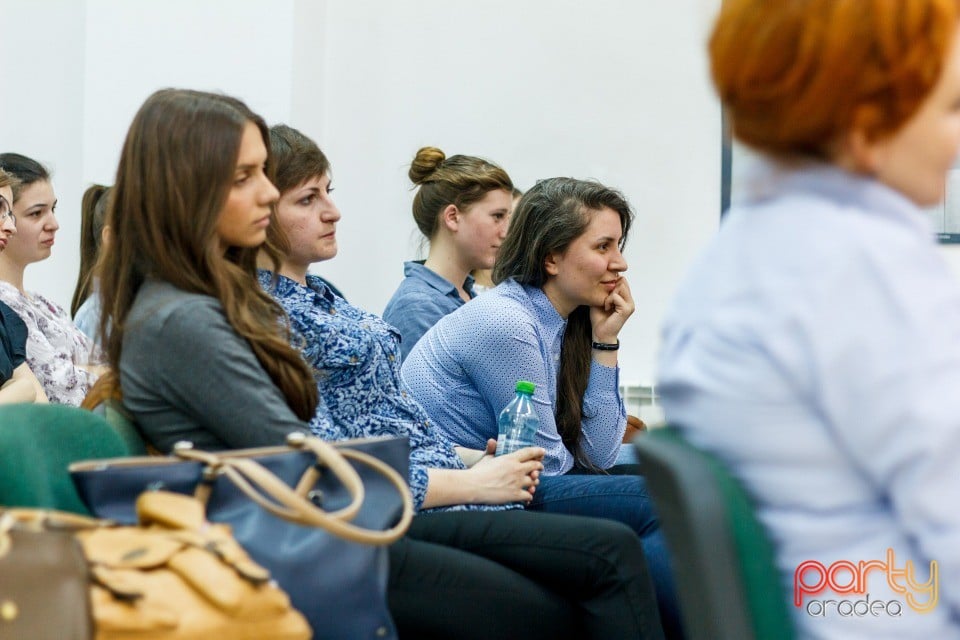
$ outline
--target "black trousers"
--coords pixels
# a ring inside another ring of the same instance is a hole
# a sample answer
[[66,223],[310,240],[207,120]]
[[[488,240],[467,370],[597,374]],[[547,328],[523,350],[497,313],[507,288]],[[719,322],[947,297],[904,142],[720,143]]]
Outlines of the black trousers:
[[512,510],[502,511],[439,512],[416,515],[407,535],[390,548],[389,604],[402,640],[431,639],[466,639],[489,640],[520,638],[524,640],[597,639],[661,639],[663,635],[654,591],[638,536],[627,526],[610,520]]

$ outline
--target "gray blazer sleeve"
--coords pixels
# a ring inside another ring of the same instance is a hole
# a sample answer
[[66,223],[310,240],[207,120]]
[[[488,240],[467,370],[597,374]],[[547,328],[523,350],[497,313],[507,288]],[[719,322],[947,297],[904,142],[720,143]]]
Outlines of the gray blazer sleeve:
[[129,328],[120,366],[125,405],[134,414],[148,438],[161,450],[169,451],[177,440],[190,439],[197,447],[218,448],[238,448],[281,444],[290,431],[306,431],[306,424],[296,417],[246,341],[233,330],[217,301],[206,296],[191,296],[157,314],[147,314],[139,328]]

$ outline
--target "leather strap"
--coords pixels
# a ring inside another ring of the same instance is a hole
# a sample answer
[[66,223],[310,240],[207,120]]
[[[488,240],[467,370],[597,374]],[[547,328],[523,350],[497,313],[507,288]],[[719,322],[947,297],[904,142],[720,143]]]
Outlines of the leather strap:
[[[372,455],[349,449],[339,450],[316,437],[308,437],[296,446],[312,450],[319,464],[328,468],[345,487],[352,497],[351,504],[337,511],[328,512],[315,505],[306,495],[313,483],[300,482],[295,490],[254,459],[187,449],[178,450],[175,454],[185,459],[198,460],[225,476],[250,499],[275,516],[297,524],[322,528],[348,540],[371,545],[388,545],[399,539],[406,531],[413,517],[413,502],[405,479],[390,466]],[[362,505],[365,495],[362,480],[346,458],[368,466],[387,478],[403,497],[403,511],[397,524],[386,530],[372,530],[350,524]]]

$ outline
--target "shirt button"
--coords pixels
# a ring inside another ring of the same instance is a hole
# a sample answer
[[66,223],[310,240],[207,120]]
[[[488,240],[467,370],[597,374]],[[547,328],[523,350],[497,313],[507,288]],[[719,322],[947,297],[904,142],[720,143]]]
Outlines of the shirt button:
[[391,362],[395,360],[395,356],[392,354],[391,353],[388,357],[389,361],[391,361]]
[[424,425],[427,427],[431,426],[429,420],[426,421],[424,421]]
[[351,356],[350,361],[352,363],[356,363],[358,360],[359,359],[355,356]]
[[403,398],[407,397],[407,392],[405,391],[401,391],[401,394]]
[[329,313],[332,314],[336,314],[336,309],[332,307],[329,309]]

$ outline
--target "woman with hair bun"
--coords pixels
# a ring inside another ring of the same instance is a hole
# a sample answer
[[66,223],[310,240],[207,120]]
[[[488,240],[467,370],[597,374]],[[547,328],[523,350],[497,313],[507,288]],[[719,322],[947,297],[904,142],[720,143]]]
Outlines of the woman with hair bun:
[[429,243],[427,260],[406,262],[404,266],[405,277],[384,310],[383,318],[398,329],[401,335],[400,351],[403,359],[420,338],[437,320],[458,308],[474,297],[472,270],[492,268],[506,233],[512,208],[513,183],[505,171],[494,163],[472,156],[456,155],[448,157],[437,147],[422,147],[417,153],[407,174],[418,189],[413,201],[413,216],[418,228]]

